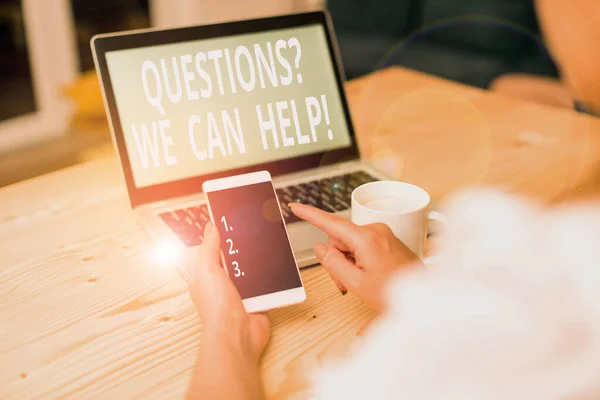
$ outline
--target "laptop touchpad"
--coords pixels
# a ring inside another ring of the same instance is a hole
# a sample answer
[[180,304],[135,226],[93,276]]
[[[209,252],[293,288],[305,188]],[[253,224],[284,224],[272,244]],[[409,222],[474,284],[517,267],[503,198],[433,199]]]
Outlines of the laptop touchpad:
[[306,222],[296,222],[287,225],[288,231],[294,252],[299,252],[311,249],[318,242],[326,242],[328,239],[328,235],[324,232],[318,229]]
[[[294,252],[299,252],[308,250],[312,250],[315,244],[319,242],[326,243],[329,237],[326,233],[306,222],[295,222],[287,225],[288,231]],[[338,215],[346,219],[350,219],[350,210],[336,213]]]

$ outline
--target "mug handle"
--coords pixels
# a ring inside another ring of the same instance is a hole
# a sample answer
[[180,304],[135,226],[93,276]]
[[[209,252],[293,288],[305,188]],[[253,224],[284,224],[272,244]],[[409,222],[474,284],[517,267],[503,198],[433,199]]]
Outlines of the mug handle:
[[[443,214],[437,211],[430,211],[428,215],[428,220],[438,222],[444,225],[447,225],[447,217]],[[432,255],[434,256],[423,257],[422,262],[427,266],[438,264],[440,261],[440,255]],[[428,231],[429,229],[429,223],[428,225]]]

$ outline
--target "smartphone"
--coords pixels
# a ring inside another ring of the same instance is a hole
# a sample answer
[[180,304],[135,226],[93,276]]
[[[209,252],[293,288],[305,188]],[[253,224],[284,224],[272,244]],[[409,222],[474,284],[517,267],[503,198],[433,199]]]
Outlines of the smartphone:
[[269,172],[261,171],[252,173],[205,181],[203,185],[203,191],[206,197],[211,220],[220,233],[222,258],[224,268],[240,294],[247,312],[258,312],[302,302],[306,299],[306,294],[278,201]]

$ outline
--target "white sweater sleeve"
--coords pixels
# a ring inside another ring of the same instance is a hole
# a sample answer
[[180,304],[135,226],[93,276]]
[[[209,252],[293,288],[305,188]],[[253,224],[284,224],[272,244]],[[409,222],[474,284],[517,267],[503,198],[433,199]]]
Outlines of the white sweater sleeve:
[[449,223],[442,248],[442,264],[396,278],[388,287],[390,311],[380,318],[361,346],[342,363],[326,366],[315,377],[315,398],[322,400],[344,399],[487,400],[600,400],[600,207],[545,211],[521,199],[489,191],[464,193],[448,207]]

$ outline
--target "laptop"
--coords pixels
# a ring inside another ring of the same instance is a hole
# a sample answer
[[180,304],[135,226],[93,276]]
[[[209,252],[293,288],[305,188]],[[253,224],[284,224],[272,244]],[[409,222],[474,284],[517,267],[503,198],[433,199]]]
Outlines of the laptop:
[[288,207],[289,202],[301,202],[350,218],[350,195],[355,187],[371,181],[387,179],[385,175],[361,159],[344,90],[344,77],[332,23],[326,11],[315,12],[164,30],[142,30],[100,35],[93,38],[91,44],[115,146],[118,152],[132,208],[140,223],[160,242],[175,242],[190,255],[201,244],[204,226],[209,219],[201,186],[205,180],[266,169],[271,173],[295,254],[300,268],[318,263],[312,248],[318,242],[327,240],[327,234],[293,216]]

